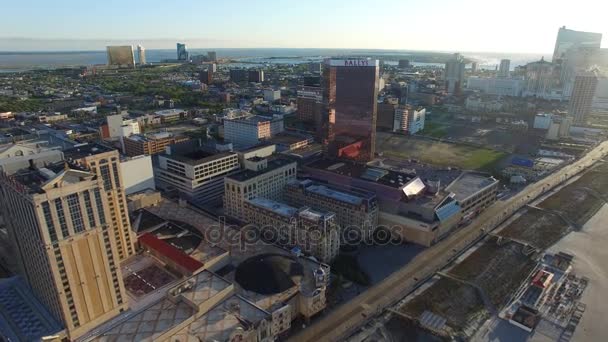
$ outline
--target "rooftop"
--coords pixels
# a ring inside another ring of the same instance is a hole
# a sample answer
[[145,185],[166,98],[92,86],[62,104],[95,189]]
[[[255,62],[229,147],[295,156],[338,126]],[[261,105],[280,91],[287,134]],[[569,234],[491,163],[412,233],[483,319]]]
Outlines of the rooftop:
[[362,190],[358,192],[350,191],[342,189],[339,190],[333,187],[310,180],[296,180],[291,183],[291,185],[302,186],[305,190],[318,195],[354,205],[360,205],[364,199],[365,200],[373,199],[376,195]]
[[348,161],[337,161],[322,159],[306,165],[309,167],[327,171],[338,174],[361,179],[372,182],[395,188],[402,188],[408,183],[416,177],[416,175],[381,168],[371,167],[364,164],[361,164]]
[[276,118],[266,117],[258,115],[255,115],[247,117],[242,117],[231,119],[226,119],[223,121],[228,122],[236,122],[254,125],[259,125],[257,124],[268,122],[280,121],[283,119],[279,118]]
[[76,145],[72,148],[63,151],[66,159],[71,160],[78,160],[90,156],[107,152],[116,151],[115,149],[98,143],[86,143],[84,144]]
[[179,137],[170,132],[154,132],[156,133],[140,134],[135,134],[125,138],[130,140],[143,142],[157,140],[175,138]]
[[243,170],[234,174],[226,176],[227,179],[231,179],[240,182],[246,181],[261,175],[290,164],[296,164],[296,162],[289,159],[283,158],[276,158],[272,159],[268,159],[267,166],[265,169],[257,171],[251,170]]
[[461,201],[465,200],[476,193],[484,189],[489,186],[494,184],[499,181],[487,174],[474,172],[464,172],[453,182],[445,189],[455,194],[456,200]]
[[45,336],[51,336],[56,334],[63,330],[60,324],[55,321],[43,305],[37,301],[35,297],[30,291],[26,283],[19,277],[11,277],[13,278],[0,279],[0,336],[8,339],[8,341],[33,341],[40,340]]
[[75,184],[85,180],[91,180],[96,176],[89,172],[80,169],[74,165],[69,165],[62,161],[54,163],[48,164],[42,168],[29,168],[21,169],[9,177],[20,185],[18,186],[23,192],[32,194],[37,193],[44,193],[48,188],[50,183],[64,185]]
[[307,141],[309,138],[304,136],[300,136],[292,134],[283,133],[279,133],[267,140],[269,142],[275,144],[285,145],[289,145],[299,143],[303,141]]
[[246,201],[256,206],[273,212],[279,215],[290,218],[297,214],[298,209],[290,206],[286,204],[272,200],[260,197],[257,197]]
[[215,153],[216,154],[202,150],[198,150],[196,151],[182,154],[178,153],[175,154],[173,153],[169,155],[165,154],[161,155],[168,159],[172,159],[193,166],[198,165],[220,159],[231,156],[236,156],[236,154],[231,152]]
[[183,112],[185,111],[181,109],[166,109],[164,110],[160,110],[155,112],[156,115],[165,116],[178,115]]
[[146,246],[167,257],[190,272],[194,272],[203,267],[203,263],[191,257],[178,248],[162,240],[150,233],[146,233],[137,239],[141,244]]

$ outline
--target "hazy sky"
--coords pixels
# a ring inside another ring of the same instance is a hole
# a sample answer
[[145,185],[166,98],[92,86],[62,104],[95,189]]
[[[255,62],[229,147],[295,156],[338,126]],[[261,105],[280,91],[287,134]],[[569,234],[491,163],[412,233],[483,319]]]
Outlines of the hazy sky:
[[336,0],[61,0],[2,0],[2,19],[0,23],[0,51],[29,50],[102,50],[107,44],[140,43],[147,48],[174,48],[177,40],[187,42],[190,48],[257,47],[355,48],[503,52],[552,52],[558,28],[564,25],[573,29],[603,33],[603,47],[608,47],[608,4],[601,0],[500,0],[386,0],[382,1]]

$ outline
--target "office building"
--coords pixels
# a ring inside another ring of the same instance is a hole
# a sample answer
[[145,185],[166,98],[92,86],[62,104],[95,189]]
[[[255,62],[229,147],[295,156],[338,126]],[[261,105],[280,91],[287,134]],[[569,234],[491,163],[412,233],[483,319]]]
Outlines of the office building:
[[597,33],[578,31],[568,29],[564,26],[559,28],[554,50],[552,61],[555,63],[560,59],[564,58],[567,51],[571,49],[576,49],[580,47],[589,48],[593,48],[600,49],[602,38],[602,33]]
[[315,74],[317,74],[321,73],[322,69],[322,64],[318,62],[312,62],[308,64],[308,72]]
[[359,189],[338,187],[312,180],[307,179],[305,180],[295,180],[288,183],[285,189],[284,197],[286,202],[291,205],[296,207],[301,206],[307,206],[316,210],[331,212],[336,213],[336,224],[342,229],[349,227],[355,227],[368,236],[373,232],[377,225],[379,208],[377,199],[375,193]]
[[138,45],[137,48],[138,65],[143,65],[147,64],[146,59],[146,53],[145,49],[142,45]]
[[313,129],[318,140],[322,140],[322,128],[323,124],[322,120],[323,118],[322,114],[323,108],[323,90],[318,86],[299,86],[297,92],[297,100],[296,98],[297,109],[296,116],[298,120],[314,124]]
[[180,197],[196,205],[220,204],[224,193],[224,177],[240,169],[237,153],[228,152],[218,153],[204,149],[196,139],[186,142],[169,146],[165,153],[158,155],[158,163],[154,168],[156,182],[158,187],[168,192],[175,191]]
[[0,210],[9,228],[9,232],[18,252],[14,257],[19,259],[21,274],[35,295],[50,312],[53,319],[66,328],[68,340],[74,340],[93,328],[117,315],[128,308],[128,300],[123,283],[116,242],[113,236],[111,221],[116,212],[116,207],[111,207],[105,195],[105,181],[93,172],[85,171],[61,162],[39,168],[31,167],[20,170],[11,175],[4,173],[0,176]]
[[165,152],[166,146],[177,143],[189,140],[189,138],[185,136],[178,136],[168,132],[157,132],[159,133],[138,134],[123,138],[123,144],[124,148],[123,153],[128,156],[149,155],[159,154]]
[[471,71],[473,74],[477,73],[478,69],[478,62],[472,62],[471,65]]
[[140,128],[139,124],[136,120],[130,119],[124,119],[120,113],[115,115],[110,115],[106,117],[106,124],[100,127],[100,134],[102,139],[118,139],[123,137],[127,137],[134,134],[140,134]]
[[240,220],[246,222],[246,212],[244,206],[245,200],[261,197],[271,200],[281,200],[286,185],[291,181],[296,179],[296,162],[285,158],[278,158],[272,159],[255,157],[245,160],[245,170],[226,176],[224,180],[225,189],[223,201],[224,207],[224,211],[226,215]]
[[510,75],[510,60],[508,59],[502,59],[500,62],[500,64],[498,72],[498,77],[501,78],[508,78]]
[[598,82],[598,78],[596,72],[585,72],[587,73],[582,73],[576,76],[572,93],[569,105],[569,115],[573,117],[576,124],[585,124],[588,116],[591,111],[592,105]]
[[149,189],[155,189],[156,187],[154,177],[152,162],[151,156],[141,155],[140,156],[130,157],[122,157],[120,163],[120,171],[122,175],[124,191],[127,196],[131,194]]
[[592,105],[592,109],[608,110],[608,77],[604,76],[598,78],[598,82]]
[[395,132],[399,132],[409,134],[415,134],[424,129],[426,109],[422,108],[415,108],[409,105],[401,105],[396,107],[394,116],[393,129],[391,129]]
[[251,116],[232,119],[224,119],[224,139],[234,144],[235,148],[246,148],[251,147],[284,131],[284,124],[282,118],[271,118],[260,116]]
[[211,62],[216,62],[217,60],[217,55],[216,51],[208,51],[207,54],[207,60]]
[[103,192],[111,209],[111,219],[108,223],[111,236],[110,236],[117,248],[117,255],[119,262],[135,254],[135,237],[133,236],[126,206],[126,197],[124,183],[120,165],[120,156],[117,150],[98,144],[81,144],[64,151],[64,155],[67,160],[80,166],[90,171],[103,181]]
[[398,62],[398,67],[401,68],[409,68],[410,66],[410,61],[407,59],[400,59]]
[[240,83],[247,82],[248,78],[248,73],[246,69],[231,69],[229,73],[230,75],[230,80],[235,83]]
[[551,63],[545,61],[542,57],[540,61],[529,63],[526,66],[525,84],[524,95],[529,96],[546,97],[551,93],[553,85],[553,68]]
[[264,71],[262,70],[249,70],[248,73],[248,82],[260,83],[264,82]]
[[133,48],[130,44],[129,46],[107,46],[106,50],[107,54],[108,65],[117,67],[122,68],[135,68],[135,62]]
[[213,80],[213,71],[210,69],[202,71],[199,72],[199,79],[202,84],[211,85]]
[[451,59],[446,62],[445,67],[445,87],[449,95],[450,94],[460,94],[461,90],[464,85],[465,67],[465,61],[462,55],[456,52]]
[[323,142],[325,155],[331,158],[340,158],[361,161],[369,161],[373,159],[375,154],[375,147],[379,67],[379,61],[367,59],[327,59],[324,70],[324,104],[328,107],[324,109],[325,138]]
[[377,117],[376,126],[377,130],[384,131],[392,131],[393,129],[395,117],[395,110],[398,105],[390,103],[384,102],[377,104]]
[[186,47],[186,44],[182,43],[177,43],[177,60],[180,61],[185,61],[189,60],[189,54]]
[[267,199],[260,197],[244,200],[245,221],[256,226],[263,235],[265,230],[269,234],[275,234],[278,244],[290,247],[300,247],[302,251],[313,256],[318,260],[327,263],[331,262],[339,252],[340,242],[339,228],[335,222],[335,213],[313,210],[307,207],[296,208],[280,202]]
[[281,99],[281,92],[280,90],[268,89],[264,89],[263,93],[264,99],[264,101],[272,103]]
[[467,89],[472,90],[477,90],[489,95],[510,96],[516,97],[521,96],[524,89],[525,81],[521,79],[511,78],[502,78],[486,77],[470,76],[467,80]]

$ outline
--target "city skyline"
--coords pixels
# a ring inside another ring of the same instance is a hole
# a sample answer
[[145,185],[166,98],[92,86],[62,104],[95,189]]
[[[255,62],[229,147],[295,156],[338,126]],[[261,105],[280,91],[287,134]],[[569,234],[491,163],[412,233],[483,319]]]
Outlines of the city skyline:
[[[191,48],[341,48],[499,52],[528,53],[550,52],[559,27],[565,26],[577,30],[604,33],[604,46],[607,38],[608,26],[599,16],[602,11],[588,11],[596,4],[587,0],[575,7],[559,6],[553,1],[549,10],[545,1],[531,3],[515,0],[501,8],[501,15],[475,16],[465,21],[457,19],[488,5],[478,0],[469,0],[455,4],[441,0],[428,4],[390,0],[379,6],[372,4],[356,4],[341,0],[319,3],[319,7],[295,3],[288,7],[276,0],[268,0],[252,2],[232,1],[212,5],[186,0],[175,3],[121,3],[121,13],[110,17],[92,15],[89,7],[72,0],[51,3],[35,1],[35,7],[30,3],[10,3],[7,10],[12,14],[1,24],[0,51],[99,50],[103,50],[106,45],[142,44],[148,49],[168,49],[174,47],[176,41],[184,42]],[[157,25],[167,19],[180,21],[180,25]],[[253,13],[267,13],[263,26]],[[397,25],[402,19],[407,19],[408,25]],[[56,22],[67,22],[71,25],[57,26]],[[525,5],[527,10],[521,12],[520,7]],[[31,18],[26,22],[18,18]],[[211,11],[215,15],[203,15]],[[516,17],[518,25],[512,25]],[[113,0],[107,6],[113,7]]]

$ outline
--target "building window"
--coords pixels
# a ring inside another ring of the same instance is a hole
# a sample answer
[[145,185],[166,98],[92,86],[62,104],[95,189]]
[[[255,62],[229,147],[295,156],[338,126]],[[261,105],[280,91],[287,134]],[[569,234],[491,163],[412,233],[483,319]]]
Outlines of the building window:
[[114,163],[112,164],[114,176],[115,188],[120,188],[121,184],[120,186],[119,173],[117,163]]
[[95,198],[100,222],[103,226],[106,222],[105,213],[101,196],[99,189],[95,189]]
[[67,197],[68,206],[74,230],[77,233],[83,232],[85,229],[83,220],[81,210],[79,199],[77,194],[72,194]]
[[69,237],[69,232],[67,224],[65,217],[65,214],[63,209],[63,205],[61,201],[61,199],[55,199],[55,205],[62,233],[62,235],[64,239],[68,237]]
[[43,212],[47,227],[48,232],[50,237],[51,243],[53,243],[57,241],[57,237],[56,228],[55,226],[51,215],[50,206],[48,202],[43,202],[45,203],[42,203]]
[[93,207],[92,207],[90,195],[89,191],[84,191],[83,194],[86,209],[90,228],[94,228],[96,225],[93,211]]
[[110,176],[109,167],[108,165],[102,165],[101,167],[100,165],[100,170],[101,176],[103,180],[104,184],[104,190],[108,191],[109,190],[112,188],[111,180]]

